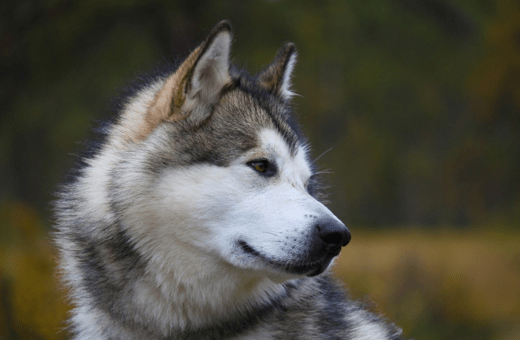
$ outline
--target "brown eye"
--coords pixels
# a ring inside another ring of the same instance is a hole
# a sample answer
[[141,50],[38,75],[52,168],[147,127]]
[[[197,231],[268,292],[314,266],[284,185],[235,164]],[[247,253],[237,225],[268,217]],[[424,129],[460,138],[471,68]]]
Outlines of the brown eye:
[[254,169],[256,172],[264,176],[270,177],[275,175],[277,171],[276,163],[272,163],[267,160],[263,159],[259,159],[261,160],[254,160],[250,162],[247,163],[247,165]]
[[251,163],[251,164],[256,171],[263,173],[266,171],[267,167],[267,165],[265,161],[257,161],[259,162],[255,162]]

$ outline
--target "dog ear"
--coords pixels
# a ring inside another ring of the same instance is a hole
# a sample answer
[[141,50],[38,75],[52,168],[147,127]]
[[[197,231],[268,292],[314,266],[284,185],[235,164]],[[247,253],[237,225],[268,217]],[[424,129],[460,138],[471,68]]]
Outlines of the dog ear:
[[292,43],[288,42],[279,50],[277,55],[271,65],[259,75],[259,79],[262,86],[263,86],[272,94],[278,96],[287,101],[291,99],[296,94],[291,91],[291,77],[295,64],[297,55],[296,46]]
[[221,91],[231,80],[229,73],[229,59],[232,36],[230,24],[225,20],[216,25],[206,40],[190,54],[173,75],[168,78],[161,89],[157,92],[148,112],[146,119],[149,133],[162,121],[167,120],[174,121],[185,119],[195,126],[208,118],[211,113],[213,105],[217,102]]
[[216,26],[202,45],[199,50],[194,52],[197,56],[193,64],[186,73],[184,88],[184,101],[181,110],[181,114],[186,115],[193,122],[198,124],[208,117],[214,104],[217,102],[221,91],[231,80],[229,73],[229,59],[231,43],[231,28],[229,22],[223,21]]

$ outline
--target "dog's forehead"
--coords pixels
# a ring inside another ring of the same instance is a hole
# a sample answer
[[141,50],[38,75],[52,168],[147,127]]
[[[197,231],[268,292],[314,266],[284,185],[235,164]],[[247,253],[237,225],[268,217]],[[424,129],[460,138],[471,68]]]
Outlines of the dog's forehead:
[[290,123],[292,119],[290,112],[290,108],[287,103],[279,101],[264,91],[260,91],[254,86],[247,87],[243,86],[228,92],[222,97],[219,103],[219,111],[224,111],[219,114],[220,124],[229,126],[235,130],[248,131],[248,135],[256,135],[260,131],[266,128],[274,128],[283,138],[291,150],[293,156],[296,151],[296,147],[299,142],[300,134],[294,129],[297,127]]
[[270,159],[274,157],[276,162],[281,166],[282,170],[292,171],[296,171],[304,177],[309,177],[312,173],[310,165],[308,161],[307,153],[308,151],[306,145],[299,144],[295,146],[296,150],[294,152],[280,132],[272,128],[267,128],[260,131],[258,138],[259,142],[258,153],[259,158],[264,157]]
[[[227,164],[234,159],[239,159],[247,153],[248,157],[259,158],[277,158],[278,162],[285,160],[299,160],[303,162],[307,162],[307,149],[301,145],[306,145],[295,123],[291,123],[290,107],[285,103],[274,98],[266,92],[255,91],[254,87],[244,88],[237,87],[224,93],[215,109],[212,117],[204,128],[199,131],[205,139],[218,155],[225,158],[222,164]],[[251,150],[256,156],[252,155]]]
[[258,148],[259,152],[263,153],[267,156],[272,155],[283,160],[289,160],[292,158],[293,154],[290,147],[279,132],[272,128],[264,128],[259,132],[258,137]]

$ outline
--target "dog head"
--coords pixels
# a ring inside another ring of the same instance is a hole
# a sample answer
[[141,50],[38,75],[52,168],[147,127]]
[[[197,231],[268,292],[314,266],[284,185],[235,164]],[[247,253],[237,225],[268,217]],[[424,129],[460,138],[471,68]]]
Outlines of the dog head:
[[148,247],[148,254],[159,254],[164,262],[174,262],[179,253],[204,254],[209,261],[219,261],[235,268],[285,279],[305,275],[312,276],[322,273],[350,240],[349,230],[316,198],[316,173],[309,155],[308,145],[291,115],[290,99],[293,95],[290,89],[290,80],[296,57],[296,49],[292,43],[285,44],[271,65],[254,78],[230,66],[231,28],[226,21],[216,26],[209,36],[180,66],[175,73],[161,79],[148,90],[129,102],[118,127],[119,144],[127,143],[134,145],[125,152],[125,165],[118,170],[119,195],[114,201],[132,202],[131,206],[119,204],[123,220],[138,247]]

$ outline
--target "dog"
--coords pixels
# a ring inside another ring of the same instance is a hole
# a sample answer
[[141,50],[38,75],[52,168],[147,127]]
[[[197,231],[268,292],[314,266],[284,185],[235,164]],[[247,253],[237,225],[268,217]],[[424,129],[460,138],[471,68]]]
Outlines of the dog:
[[321,202],[318,172],[310,156],[309,146],[291,112],[291,78],[297,55],[295,44],[285,43],[269,67],[254,77],[230,64],[231,26],[225,20],[216,26],[205,40],[173,71],[160,74],[146,81],[123,100],[116,119],[105,130],[104,140],[96,150],[82,160],[71,181],[61,187],[55,205],[56,230],[54,238],[59,250],[59,269],[74,306],[70,321],[70,330],[74,339],[189,339],[401,339],[401,330],[391,323],[367,310],[363,304],[352,300],[327,269],[351,237],[348,228]]

